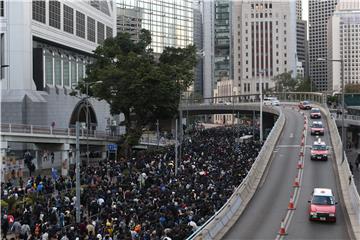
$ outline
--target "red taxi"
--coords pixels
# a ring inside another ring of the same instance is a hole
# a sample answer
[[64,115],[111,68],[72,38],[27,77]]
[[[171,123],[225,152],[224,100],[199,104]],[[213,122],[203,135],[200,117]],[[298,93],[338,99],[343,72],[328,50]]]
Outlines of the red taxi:
[[310,114],[310,118],[314,119],[317,118],[321,118],[321,113],[319,108],[311,108]]
[[321,221],[336,222],[336,206],[337,202],[335,202],[335,199],[332,193],[332,190],[327,188],[314,188],[312,195],[311,200],[307,201],[310,203],[309,206],[309,220],[312,221]]
[[325,143],[326,142],[322,142],[320,137],[316,143],[315,141],[311,148],[311,160],[323,160],[327,161],[328,159],[328,149],[329,149]]
[[311,126],[311,135],[324,135],[324,127],[321,121],[314,121]]
[[303,110],[310,110],[311,108],[310,102],[308,101],[301,101],[299,104],[299,108]]

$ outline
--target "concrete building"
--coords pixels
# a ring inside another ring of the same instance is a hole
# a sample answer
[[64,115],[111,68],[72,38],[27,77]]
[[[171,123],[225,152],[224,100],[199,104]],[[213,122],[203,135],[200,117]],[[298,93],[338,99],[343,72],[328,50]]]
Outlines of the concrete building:
[[[1,1],[0,29],[1,41],[1,65],[10,65],[2,69],[1,80],[1,122],[10,123],[45,125],[55,124],[56,127],[65,128],[74,126],[79,112],[81,122],[85,122],[86,114],[83,103],[76,97],[68,96],[73,87],[85,77],[86,65],[92,61],[92,51],[108,37],[114,36],[115,22],[115,7],[112,0],[96,1],[54,1],[33,1]],[[106,130],[110,118],[109,107],[104,101],[97,101],[91,98],[89,107],[90,125],[92,129]]]
[[[152,42],[150,46],[154,52],[159,54],[162,53],[163,49],[168,46],[177,47],[185,47],[193,43],[193,9],[192,0],[183,0],[179,1],[169,0],[154,0],[150,1],[146,0],[117,0],[118,15],[118,19],[124,19],[126,21],[131,20],[130,22],[137,23],[137,26],[132,26],[137,29],[141,19],[141,28],[149,30],[152,36]],[[136,19],[128,19],[132,16],[124,17],[122,15],[123,13],[129,15],[129,11],[123,9],[131,9],[133,13],[135,12]],[[122,21],[118,21],[119,26],[118,30],[132,31],[133,30],[122,26],[127,25]]]
[[332,15],[335,9],[338,0],[329,0],[325,1],[313,0],[309,0],[309,53],[310,75],[310,79],[313,85],[317,91],[326,91],[330,90],[328,87],[328,62],[318,61],[319,58],[323,58],[326,59],[328,55],[328,50],[327,46],[328,36],[327,32],[328,26],[328,20]]
[[[225,77],[219,81],[217,81],[217,83],[216,87],[213,92],[214,97],[218,97],[235,95],[237,91],[237,87],[234,85],[234,81],[232,80],[227,79],[227,77]],[[224,124],[228,125],[233,123],[234,115],[232,114],[215,114],[214,117],[213,122],[216,124]],[[215,100],[216,105],[217,104],[231,104],[232,100],[231,98],[219,98]]]
[[303,70],[303,76],[308,78],[309,74],[309,67],[308,50],[307,29],[307,22],[302,20],[297,20],[296,23],[296,40],[297,48],[296,46],[297,56],[297,61],[301,63]]
[[274,88],[275,84],[273,80],[275,76],[285,72],[292,71],[294,76],[296,75],[296,50],[296,6],[295,1],[257,1],[243,0],[233,2],[233,10],[232,21],[234,41],[234,82],[238,90],[238,94],[258,94],[260,91],[260,77],[262,77],[263,89],[269,89]]
[[213,91],[216,86],[216,81],[214,77],[214,57],[215,41],[214,43],[215,37],[215,6],[214,1],[203,1],[203,6],[202,10],[203,18],[203,49],[204,53],[203,64],[203,73],[204,85],[203,83],[204,98],[208,98],[213,96]]
[[[360,84],[360,9],[360,1],[356,0],[350,0],[342,1],[340,0],[333,15],[329,20],[328,29],[328,54],[327,59],[344,60],[344,84]],[[328,62],[328,90],[337,92],[341,91],[341,64],[338,62]]]
[[302,0],[296,0],[296,12],[297,20],[302,20],[302,14],[303,10],[302,5]]
[[198,61],[195,72],[194,87],[194,92],[195,96],[202,96],[203,98],[204,91],[203,93],[204,86],[203,88],[204,83],[203,78],[203,60],[204,56],[203,43],[203,22],[202,17],[203,19],[202,13],[201,11],[203,7],[203,2],[201,1],[196,2],[198,3],[194,3],[193,18],[194,27],[193,36],[194,45],[195,45],[197,49],[197,53]]

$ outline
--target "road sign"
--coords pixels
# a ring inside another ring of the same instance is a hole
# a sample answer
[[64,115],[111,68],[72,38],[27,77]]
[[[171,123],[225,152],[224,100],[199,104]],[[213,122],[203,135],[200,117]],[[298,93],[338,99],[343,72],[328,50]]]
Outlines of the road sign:
[[108,147],[108,151],[117,151],[117,144],[108,144],[107,147]]

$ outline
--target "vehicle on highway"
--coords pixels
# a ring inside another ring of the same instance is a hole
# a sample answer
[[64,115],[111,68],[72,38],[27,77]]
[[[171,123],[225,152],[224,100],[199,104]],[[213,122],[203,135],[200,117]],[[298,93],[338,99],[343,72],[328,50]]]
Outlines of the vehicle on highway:
[[321,113],[319,108],[311,108],[310,114],[310,118],[312,119],[316,119],[321,118]]
[[264,97],[263,103],[265,104],[263,105],[267,105],[278,106],[280,105],[280,101],[275,97]]
[[309,205],[309,220],[312,221],[323,221],[336,222],[336,206],[337,202],[335,202],[335,199],[331,189],[327,188],[314,188],[311,198],[312,199],[307,202],[311,203]]
[[310,102],[308,101],[301,101],[299,104],[299,108],[302,110],[310,110],[312,108]]
[[322,122],[320,121],[314,121],[312,124],[310,130],[311,128],[311,135],[324,135],[324,127]]
[[327,161],[328,159],[328,149],[329,149],[327,145],[319,138],[317,142],[316,140],[313,144],[311,148],[311,160],[323,160]]

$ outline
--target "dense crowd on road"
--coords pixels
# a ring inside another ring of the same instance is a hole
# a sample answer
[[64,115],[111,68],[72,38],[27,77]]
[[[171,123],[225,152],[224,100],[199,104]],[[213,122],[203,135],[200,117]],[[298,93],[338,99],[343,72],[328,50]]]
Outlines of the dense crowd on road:
[[244,143],[235,143],[235,136],[247,134],[253,131],[246,127],[238,127],[238,133],[234,134],[233,128],[225,128],[199,129],[191,131],[183,141],[178,173],[175,176],[175,154],[173,148],[154,151],[135,152],[128,162],[123,158],[117,160],[106,160],[100,161],[98,166],[82,167],[81,178],[82,189],[81,202],[81,224],[75,224],[75,180],[74,171],[70,171],[69,176],[56,178],[40,176],[18,181],[2,183],[1,190],[1,198],[10,205],[2,208],[1,217],[1,226],[3,235],[8,233],[16,239],[115,239],[142,239],[146,240],[155,239],[184,239],[190,235],[210,218],[227,200],[249,171],[261,147],[259,143],[255,141]]

